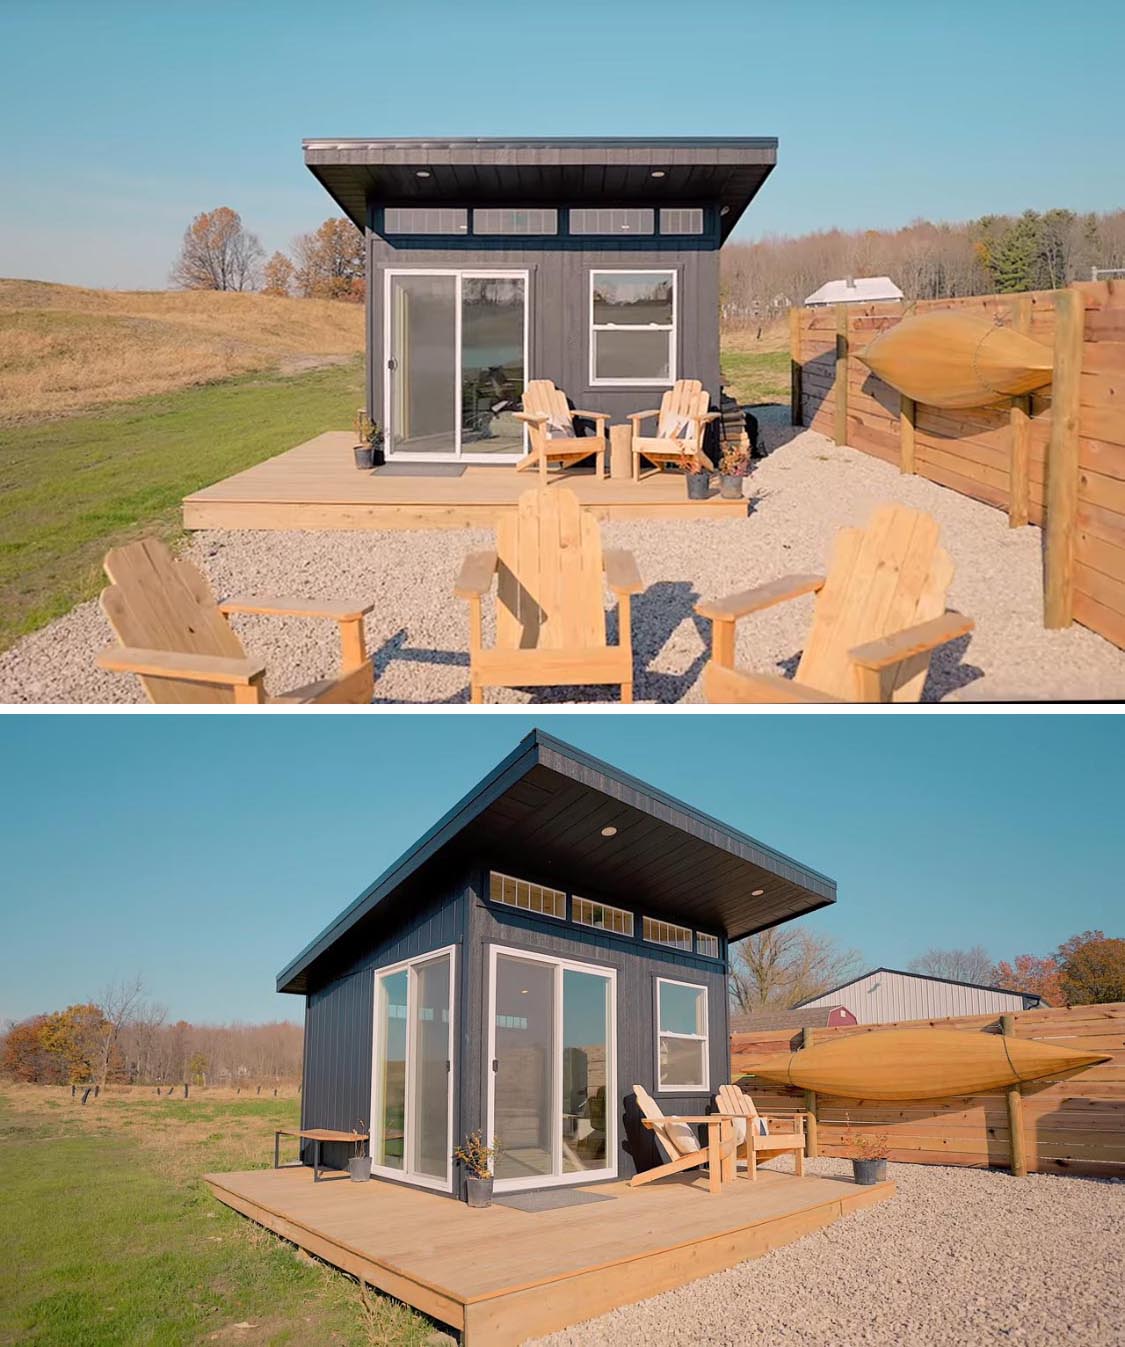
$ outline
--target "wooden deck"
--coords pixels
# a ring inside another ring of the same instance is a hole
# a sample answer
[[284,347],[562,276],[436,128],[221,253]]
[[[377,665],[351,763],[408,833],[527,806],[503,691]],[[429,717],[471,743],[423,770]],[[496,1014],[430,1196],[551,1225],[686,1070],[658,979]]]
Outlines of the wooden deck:
[[481,1211],[444,1197],[382,1181],[354,1185],[345,1176],[314,1184],[310,1168],[292,1168],[204,1176],[219,1200],[313,1254],[461,1332],[465,1347],[507,1347],[654,1295],[763,1254],[828,1225],[846,1214],[894,1196],[893,1182],[863,1188],[841,1178],[803,1177],[762,1169],[755,1184],[742,1177],[717,1196],[708,1193],[705,1179],[671,1179],[635,1190],[620,1182],[591,1189],[615,1199],[531,1214],[497,1205]]
[[[352,455],[353,435],[348,432],[327,432],[260,464],[188,496],[182,503],[185,529],[356,529],[492,527],[498,512],[514,507],[520,493],[537,484],[534,472],[516,473],[512,466],[468,465],[461,476],[388,476],[355,470]],[[653,473],[639,481],[596,479],[589,468],[581,467],[552,476],[552,481],[565,483],[599,519],[709,519],[746,517],[748,502],[720,500],[715,489],[708,501],[688,501],[684,478],[678,473]]]

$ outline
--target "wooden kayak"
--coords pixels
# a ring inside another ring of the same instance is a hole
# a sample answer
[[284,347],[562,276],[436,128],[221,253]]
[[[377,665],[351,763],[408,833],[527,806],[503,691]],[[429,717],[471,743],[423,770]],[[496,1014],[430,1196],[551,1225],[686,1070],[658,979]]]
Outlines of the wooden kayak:
[[1053,354],[1048,347],[1026,335],[977,316],[942,311],[909,317],[880,333],[857,355],[878,377],[913,401],[934,407],[963,409],[995,404],[1030,392],[1052,382]]
[[932,1029],[901,1029],[847,1035],[785,1056],[773,1056],[747,1066],[745,1071],[766,1080],[834,1096],[857,1099],[902,1100],[938,1098],[986,1092],[1111,1060],[1107,1055],[1080,1051],[1043,1041],[992,1034]]

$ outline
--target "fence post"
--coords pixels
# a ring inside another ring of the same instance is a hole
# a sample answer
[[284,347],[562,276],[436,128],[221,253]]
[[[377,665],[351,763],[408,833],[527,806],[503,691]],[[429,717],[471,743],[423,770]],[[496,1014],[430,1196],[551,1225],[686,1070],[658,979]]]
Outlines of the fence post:
[[[817,1158],[819,1153],[818,1142],[817,1095],[815,1091],[805,1090],[805,1108],[808,1114],[807,1123],[805,1154],[807,1158]],[[812,1046],[814,1029],[806,1025],[802,1031],[802,1048],[806,1049]]]
[[[1009,526],[1015,528],[1029,524],[1030,491],[1029,476],[1031,410],[1032,406],[1031,395],[1012,398],[1009,415],[1010,433],[1010,471]],[[1032,306],[1030,295],[1022,295],[1015,302],[1014,329],[1024,335],[1030,335]]]
[[914,400],[900,394],[900,411],[899,415],[900,437],[900,469],[903,474],[915,474],[915,436],[916,404]]
[[[1007,1104],[1010,1136],[1011,1170],[1013,1176],[1022,1177],[1027,1176],[1025,1123],[1022,1105],[1022,1085],[1016,1084],[1007,1091]],[[1009,1036],[1014,1034],[1014,1016],[1006,1013],[1000,1019],[1002,1035]]]
[[790,412],[791,426],[803,426],[802,397],[801,330],[801,308],[790,308],[789,313],[790,357]]
[[1046,467],[1044,625],[1048,628],[1066,628],[1073,621],[1074,560],[1079,467],[1078,458],[1080,386],[1085,314],[1082,292],[1072,288],[1056,292],[1056,319],[1051,429]]
[[834,387],[835,409],[835,444],[842,445],[847,443],[848,389],[848,366],[849,350],[848,327],[848,305],[839,303],[836,307],[836,350]]

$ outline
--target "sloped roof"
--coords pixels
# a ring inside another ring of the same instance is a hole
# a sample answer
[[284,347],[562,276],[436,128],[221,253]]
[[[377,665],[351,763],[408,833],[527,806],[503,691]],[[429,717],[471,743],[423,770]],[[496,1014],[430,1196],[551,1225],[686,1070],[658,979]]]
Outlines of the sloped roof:
[[877,276],[835,280],[827,282],[803,300],[805,305],[825,304],[847,302],[869,302],[901,300],[904,296],[900,288],[887,276]]
[[[453,856],[487,854],[495,864],[532,865],[544,883],[556,875],[559,886],[594,896],[628,895],[629,906],[739,939],[835,902],[835,881],[696,809],[536,729],[358,897],[277,975],[277,991],[304,993],[317,966],[343,937],[357,930],[377,931],[398,920],[387,900],[422,866],[442,853]],[[608,826],[617,830],[610,838],[601,833]]]
[[[879,965],[828,990],[822,996],[833,995],[867,978],[880,973],[887,973],[906,978],[941,983],[1014,996],[1019,996],[1042,1002],[1042,998],[1034,994],[1008,988],[927,974],[908,970],[901,970]],[[809,1003],[799,1003],[799,1008]],[[819,996],[809,1000],[820,1000]]]

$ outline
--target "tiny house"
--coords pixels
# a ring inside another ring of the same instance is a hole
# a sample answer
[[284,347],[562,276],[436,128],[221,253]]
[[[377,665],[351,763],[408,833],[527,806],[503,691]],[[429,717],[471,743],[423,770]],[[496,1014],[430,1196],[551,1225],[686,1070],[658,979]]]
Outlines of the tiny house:
[[513,416],[528,378],[550,378],[580,408],[606,413],[614,421],[659,405],[661,394],[679,378],[699,378],[714,400],[719,396],[719,249],[777,162],[777,140],[759,137],[679,139],[411,139],[305,140],[305,164],[365,236],[367,283],[367,409],[385,429],[388,458],[430,463],[515,463],[525,452],[523,425]]
[[370,1129],[373,1171],[381,1177],[457,1196],[460,1180],[451,1157],[457,1141],[476,1128],[501,1145],[494,1171],[499,1192],[625,1178],[658,1162],[652,1136],[641,1127],[631,1087],[641,1083],[669,1112],[696,1115],[709,1111],[713,1092],[729,1078],[728,944],[836,901],[834,881],[727,825],[536,730],[357,898],[278,975],[277,990],[306,998],[302,1128]]

